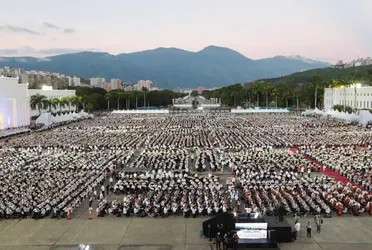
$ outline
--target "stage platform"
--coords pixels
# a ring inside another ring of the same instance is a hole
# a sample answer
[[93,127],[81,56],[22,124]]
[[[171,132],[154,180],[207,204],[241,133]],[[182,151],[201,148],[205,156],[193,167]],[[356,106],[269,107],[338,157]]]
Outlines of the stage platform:
[[270,232],[272,239],[275,239],[276,242],[292,242],[293,239],[292,234],[292,229],[290,225],[286,219],[285,218],[283,222],[279,222],[279,221],[278,217],[265,217],[266,220],[268,224],[268,229]]
[[[278,244],[274,242],[272,243],[238,243],[237,248],[239,250],[249,249],[250,250],[280,250],[280,248]],[[230,248],[233,249],[235,248]]]

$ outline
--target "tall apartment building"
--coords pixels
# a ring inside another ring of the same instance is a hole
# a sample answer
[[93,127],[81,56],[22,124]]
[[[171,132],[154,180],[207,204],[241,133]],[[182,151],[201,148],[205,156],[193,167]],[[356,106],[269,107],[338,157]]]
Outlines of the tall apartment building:
[[67,77],[68,79],[68,86],[71,86],[76,87],[81,85],[81,79],[79,77],[73,76],[75,77]]
[[150,90],[152,89],[152,86],[153,82],[149,80],[139,80],[137,84],[137,90],[141,90],[144,87]]
[[21,84],[25,84],[29,82],[29,78],[27,73],[21,73],[19,76],[19,83]]
[[111,90],[120,89],[122,89],[122,81],[119,79],[117,79],[113,78],[112,80],[111,78],[110,85]]
[[105,78],[95,77],[96,78],[91,78],[90,81],[90,85],[94,87],[104,88],[105,80]]

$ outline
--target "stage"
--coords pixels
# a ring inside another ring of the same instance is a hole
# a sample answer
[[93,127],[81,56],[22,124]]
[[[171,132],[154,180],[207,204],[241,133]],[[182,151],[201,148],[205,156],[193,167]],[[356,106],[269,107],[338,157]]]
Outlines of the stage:
[[230,240],[228,247],[233,248],[234,246],[234,233],[238,238],[237,249],[279,249],[277,242],[292,242],[293,238],[292,229],[290,225],[286,219],[280,223],[278,217],[254,217],[245,215],[241,215],[236,217],[232,214],[221,214],[223,215],[218,215],[204,222],[203,223],[203,233],[205,237],[215,238],[218,232],[223,234],[228,233]]
[[273,216],[271,217],[266,217],[266,219],[268,223],[268,229],[272,236],[273,237],[275,237],[277,243],[278,242],[292,242],[293,240],[292,233],[292,229],[290,225],[286,219],[285,220],[285,217],[283,222],[279,222],[279,218]]

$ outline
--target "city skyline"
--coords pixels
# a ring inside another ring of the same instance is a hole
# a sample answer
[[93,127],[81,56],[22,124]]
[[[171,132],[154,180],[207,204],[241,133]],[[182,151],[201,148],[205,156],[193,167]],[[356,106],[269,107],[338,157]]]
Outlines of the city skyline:
[[271,57],[278,55],[301,55],[312,59],[335,63],[339,60],[350,61],[358,58],[372,56],[372,31],[370,25],[372,18],[368,13],[372,6],[372,1],[364,0],[349,1],[345,0],[306,0],[302,1],[290,0],[277,1],[273,0],[237,0],[228,2],[223,0],[183,1],[160,0],[156,1],[143,1],[110,0],[104,2],[78,1],[55,1],[37,0],[33,1],[15,0],[6,4],[7,9],[0,17],[0,56],[32,56],[41,57],[83,51],[100,51],[112,54],[128,53],[164,47],[173,47],[196,52],[209,45],[227,47],[237,51],[249,58],[256,59]]

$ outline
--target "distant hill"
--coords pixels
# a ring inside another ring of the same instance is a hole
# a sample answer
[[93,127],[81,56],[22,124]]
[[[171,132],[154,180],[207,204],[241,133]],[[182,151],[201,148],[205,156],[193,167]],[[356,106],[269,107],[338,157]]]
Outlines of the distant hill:
[[260,79],[271,84],[278,84],[284,82],[291,86],[298,85],[296,84],[306,83],[310,82],[313,76],[319,76],[322,80],[326,81],[339,78],[337,77],[344,77],[354,75],[356,79],[367,79],[370,77],[368,73],[369,70],[372,70],[372,64],[367,66],[352,67],[348,68],[342,69],[327,67],[329,68],[322,68],[305,71],[303,72],[299,72],[281,77],[272,78],[264,79]]
[[44,58],[22,57],[0,57],[0,66],[7,66],[19,68],[57,72],[73,76],[87,78],[99,76],[107,79],[118,78],[126,82],[135,82],[142,79],[154,81],[156,87],[172,89],[179,88],[194,88],[201,86],[208,88],[216,87],[263,78],[271,78],[289,74],[303,70],[328,67],[328,63],[316,61],[298,56],[290,57],[278,56],[271,58],[256,60],[250,59],[235,51],[228,48],[209,46],[198,52],[191,52],[175,48],[162,48],[132,53],[113,55],[107,53],[91,52],[85,52],[61,55]]

